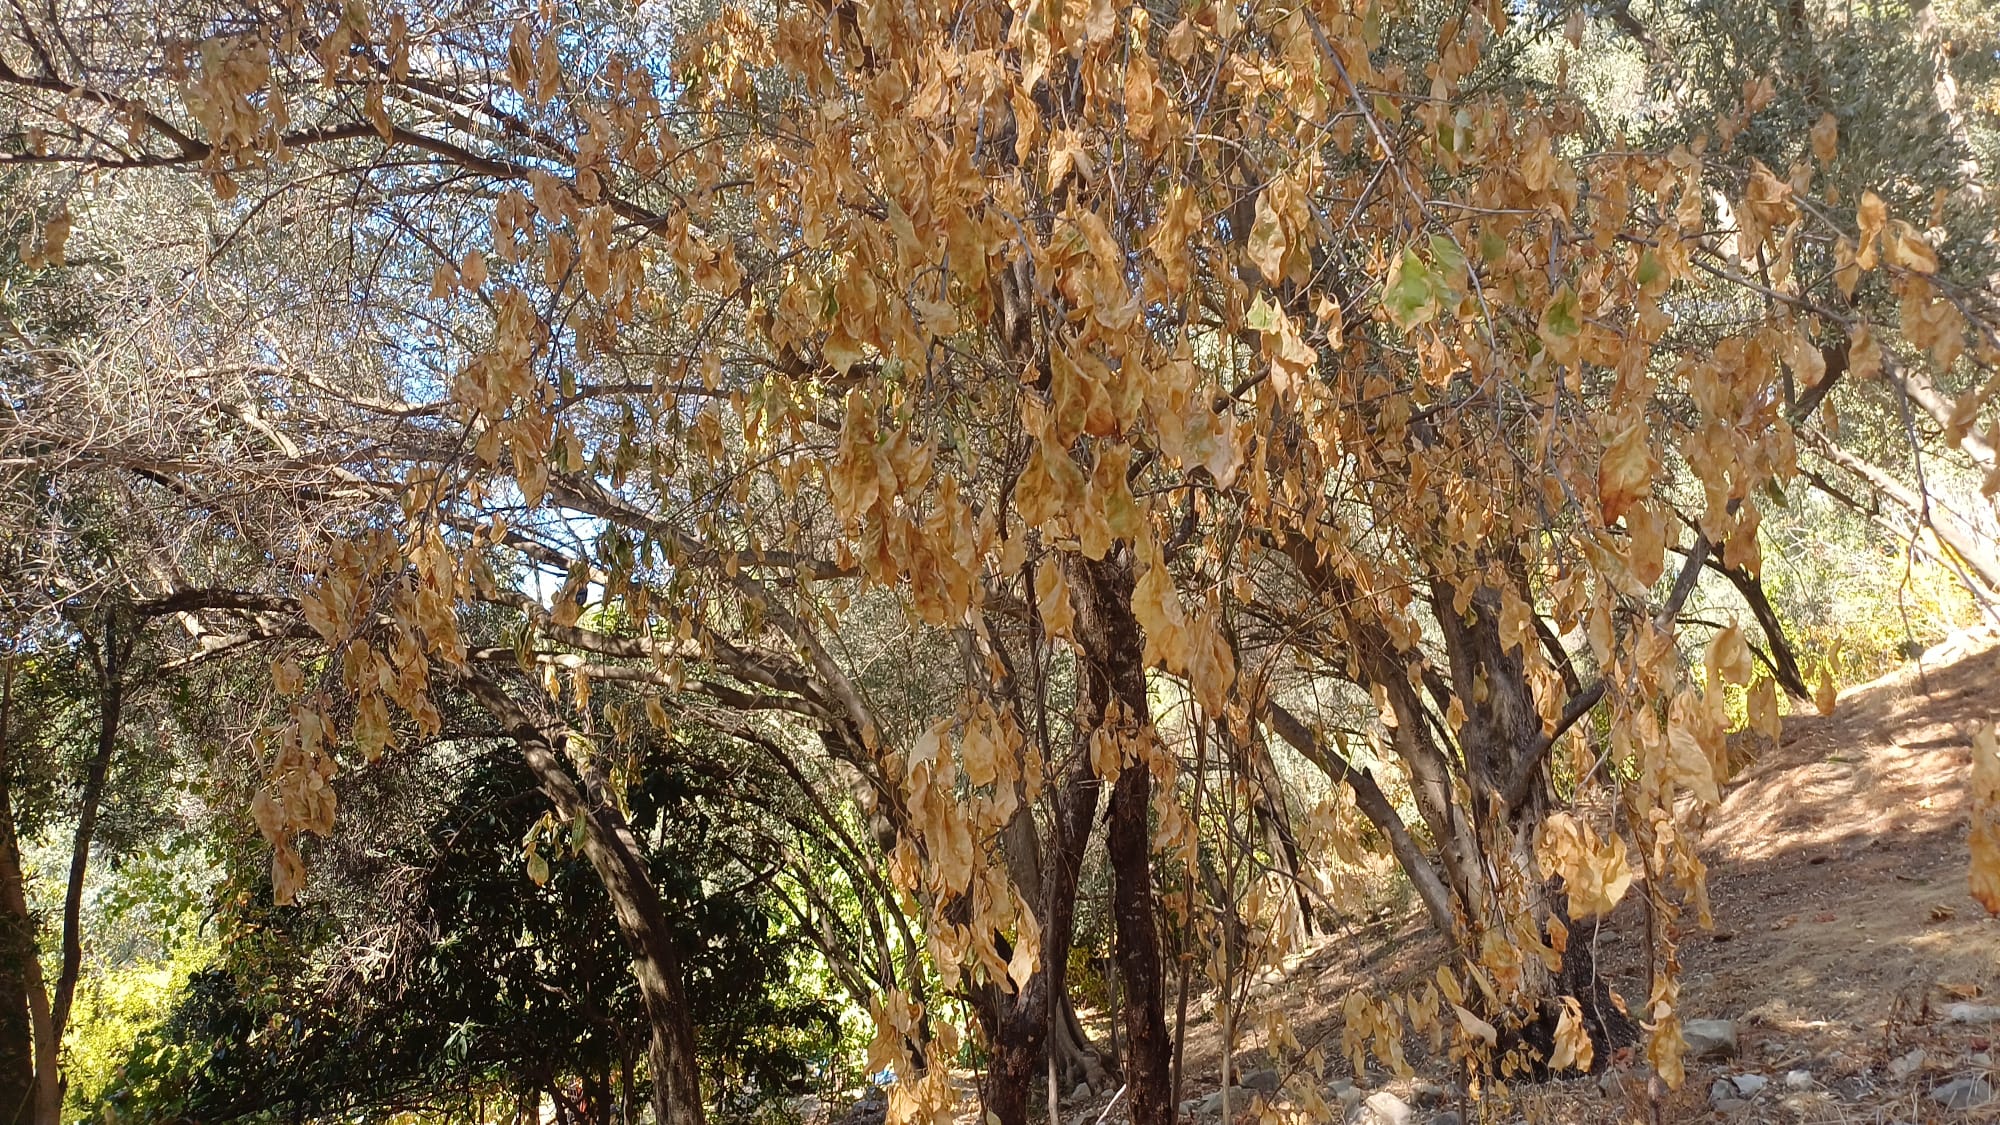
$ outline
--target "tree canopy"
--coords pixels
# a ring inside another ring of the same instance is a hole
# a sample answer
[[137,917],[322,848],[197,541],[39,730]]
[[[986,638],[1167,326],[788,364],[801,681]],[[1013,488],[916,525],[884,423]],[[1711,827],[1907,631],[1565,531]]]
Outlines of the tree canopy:
[[[336,930],[433,926],[367,1002],[227,1062],[254,1069],[330,1036],[393,1083],[440,1081],[411,1039],[450,1022],[538,1026],[533,989],[561,988],[571,1030],[445,1041],[459,1061],[605,1077],[640,1054],[657,1122],[698,1125],[719,1102],[716,1029],[810,1024],[783,999],[786,950],[810,945],[837,993],[870,1012],[894,1125],[948,1118],[954,1060],[975,1058],[984,1109],[1001,1125],[1026,1122],[1040,1081],[1121,1075],[1133,1125],[1174,1120],[1190,965],[1224,996],[1357,901],[1324,857],[1387,853],[1451,953],[1422,987],[1347,996],[1341,1055],[1403,1069],[1405,1041],[1428,1037],[1480,1084],[1592,1066],[1633,1045],[1670,1086],[1683,1072],[1675,942],[1708,917],[1698,822],[1729,776],[1733,727],[1775,735],[1785,706],[1836,706],[1836,658],[1802,644],[1767,554],[1811,550],[1806,504],[1839,504],[1987,615],[2000,595],[1992,499],[2000,489],[2000,244],[1995,238],[1992,14],[1740,3],[1601,7],[1343,0],[808,2],[771,5],[55,3],[8,17],[0,95],[22,220],[18,273],[89,289],[86,317],[17,323],[4,389],[11,676],[87,648],[107,764],[131,677],[215,676],[214,764],[269,850],[273,910],[346,912]],[[1119,1025],[1101,1049],[1076,1015],[1070,958],[1098,875],[1105,874]],[[1579,934],[1635,894],[1647,904],[1648,995],[1614,997]],[[284,1009],[202,977],[229,1037]],[[285,1092],[297,1113],[333,1114],[340,1071]],[[436,863],[422,877],[357,913],[388,865]],[[422,836],[342,845],[351,815]],[[57,1101],[54,1050],[32,1067],[43,1122]],[[1975,881],[2000,879],[2000,845],[1975,835]],[[232,981],[325,979],[248,960]],[[301,932],[290,957],[336,956]]]

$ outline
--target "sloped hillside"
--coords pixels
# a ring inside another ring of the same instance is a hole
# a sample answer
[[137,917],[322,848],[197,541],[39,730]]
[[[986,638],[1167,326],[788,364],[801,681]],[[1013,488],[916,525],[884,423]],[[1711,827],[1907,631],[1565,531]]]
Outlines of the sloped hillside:
[[[1421,1073],[1414,1083],[1372,1072],[1337,1078],[1321,1094],[1354,1121],[1452,1122],[1460,1115],[1509,1122],[1687,1121],[1856,1122],[2000,1120],[1992,1040],[2000,1035],[2000,927],[1967,896],[1965,878],[1971,729],[2000,717],[2000,633],[1961,633],[1893,674],[1846,692],[1833,716],[1790,716],[1782,738],[1739,772],[1705,829],[1716,930],[1688,935],[1681,946],[1686,1014],[1730,1024],[1737,1047],[1692,1064],[1685,1088],[1649,1105],[1644,1074],[1631,1071],[1519,1092],[1481,1109],[1456,1103],[1447,1073]],[[1427,970],[1440,949],[1414,916],[1380,920],[1322,940],[1276,988],[1302,1041],[1338,1047],[1338,999],[1356,981],[1387,982]],[[1645,996],[1641,915],[1629,907],[1613,917],[1603,936],[1606,966],[1622,994],[1636,1003]],[[1189,1041],[1187,1096],[1196,1119],[1217,1117],[1218,1036],[1201,1026]],[[1269,1060],[1247,1050],[1237,1072],[1252,1085],[1305,1082],[1300,1075],[1259,1073]],[[1109,1097],[1102,1093],[1066,1105],[1071,1124],[1091,1125]]]

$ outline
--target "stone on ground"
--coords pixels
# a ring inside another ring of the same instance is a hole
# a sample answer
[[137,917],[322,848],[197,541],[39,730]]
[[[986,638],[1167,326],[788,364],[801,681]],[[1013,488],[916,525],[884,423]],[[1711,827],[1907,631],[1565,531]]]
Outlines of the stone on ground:
[[1364,1105],[1368,1115],[1361,1119],[1369,1125],[1410,1125],[1414,1120],[1414,1110],[1399,1097],[1387,1091],[1379,1091],[1365,1098]]
[[1969,1077],[1956,1079],[1931,1091],[1931,1098],[1948,1109],[1968,1109],[1983,1105],[1992,1100],[1993,1094],[1991,1086],[1984,1078]]
[[1281,1084],[1281,1077],[1276,1069],[1264,1069],[1252,1073],[1242,1078],[1242,1086],[1268,1094],[1277,1092]]
[[1927,1053],[1923,1048],[1918,1047],[1897,1058],[1893,1059],[1888,1063],[1887,1070],[1892,1079],[1900,1081],[1908,1078],[1922,1069],[1927,1059]]
[[1689,1056],[1698,1059],[1734,1057],[1738,1052],[1737,1028],[1732,1020],[1688,1020],[1683,1026],[1683,1034]]

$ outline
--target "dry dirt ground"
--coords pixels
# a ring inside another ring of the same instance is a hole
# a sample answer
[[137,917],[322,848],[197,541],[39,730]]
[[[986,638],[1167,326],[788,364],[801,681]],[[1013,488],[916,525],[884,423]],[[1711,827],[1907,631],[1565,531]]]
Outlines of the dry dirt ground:
[[[1342,1076],[1361,1094],[1392,1092],[1413,1106],[1408,1125],[1454,1120],[1506,1122],[2000,1122],[2000,1079],[1991,1060],[2000,1031],[2000,927],[1966,893],[1970,736],[1975,723],[2000,721],[2000,634],[1961,633],[1895,673],[1844,693],[1833,716],[1789,716],[1782,739],[1740,770],[1705,828],[1715,931],[1686,933],[1680,945],[1685,1016],[1735,1021],[1739,1037],[1738,1057],[1692,1063],[1683,1089],[1651,1102],[1643,1076],[1630,1072],[1521,1090],[1476,1106],[1457,1103],[1439,1063],[1417,1060],[1418,1081],[1395,1081],[1377,1071]],[[1398,915],[1323,938],[1284,979],[1265,985],[1286,1008],[1301,1042],[1323,1041],[1337,1059],[1339,998],[1357,981],[1388,985],[1429,969],[1439,952],[1415,916]],[[1637,1007],[1645,1000],[1642,918],[1622,911],[1604,927],[1604,962],[1619,992]],[[1194,1101],[1217,1087],[1220,1038],[1211,1020],[1191,1025],[1185,1096]],[[1064,1103],[1064,1125],[1093,1125],[1109,1099],[1103,1092]],[[1753,1097],[1721,1099],[1713,1085],[1739,1076],[1766,1081]],[[1238,1066],[1246,1074],[1268,1062],[1253,1050]],[[1953,1089],[1970,1105],[1948,1105],[1939,1097]],[[1348,1119],[1370,1122],[1369,1110],[1356,1105]],[[1343,1105],[1319,1085],[1337,1116]],[[1292,1073],[1293,1088],[1316,1080]]]

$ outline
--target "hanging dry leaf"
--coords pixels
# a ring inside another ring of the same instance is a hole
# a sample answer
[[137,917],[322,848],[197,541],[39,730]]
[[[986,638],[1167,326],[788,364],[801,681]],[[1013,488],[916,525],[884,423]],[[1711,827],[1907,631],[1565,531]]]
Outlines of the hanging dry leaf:
[[1567,812],[1556,812],[1546,819],[1536,835],[1536,859],[1544,875],[1562,877],[1571,918],[1587,918],[1611,912],[1634,880],[1623,839],[1615,832],[1602,842],[1588,823]]
[[1554,1036],[1554,1045],[1549,1064],[1551,1069],[1560,1072],[1567,1070],[1589,1071],[1594,1060],[1594,1048],[1583,1022],[1580,1004],[1574,997],[1565,996],[1560,999],[1561,1009]]
[[1652,457],[1648,439],[1649,431],[1644,422],[1638,422],[1623,429],[1608,442],[1600,463],[1598,477],[1599,497],[1605,523],[1614,523],[1636,502],[1650,491],[1652,475]]
[[987,724],[982,716],[975,716],[966,723],[961,743],[961,764],[966,779],[974,786],[992,785],[1002,773],[995,755],[1006,752],[989,735]]
[[1668,773],[1677,786],[1693,794],[1706,805],[1713,806],[1720,803],[1719,778],[1722,772],[1724,740],[1723,716],[1713,702],[1721,700],[1720,693],[1707,696],[1688,688],[1675,696],[1670,706],[1667,731]]
[[1268,188],[1259,194],[1255,206],[1254,220],[1246,244],[1246,254],[1268,283],[1275,285],[1283,280],[1288,238],[1273,202],[1273,188]]
[[1751,686],[1747,700],[1748,727],[1775,740],[1780,737],[1782,720],[1779,714],[1776,680],[1765,676]]
[[1036,568],[1035,577],[1037,589],[1037,609],[1046,636],[1051,639],[1074,636],[1074,613],[1067,584],[1060,567],[1053,555],[1045,558]]
[[1939,265],[1936,253],[1919,233],[1907,223],[1897,219],[1891,225],[1891,231],[1885,238],[1885,256],[1890,265],[1917,273],[1927,275],[1936,273]]
[[1480,1041],[1490,1048],[1497,1044],[1497,1031],[1493,1025],[1459,1004],[1453,1002],[1451,1006],[1456,1014],[1460,1027],[1467,1035]]
[[1747,685],[1754,671],[1751,651],[1739,626],[1734,622],[1717,632],[1709,645],[1705,662],[1711,684]]
[[1833,714],[1837,704],[1838,692],[1833,675],[1832,663],[1830,659],[1822,663],[1818,679],[1814,689],[1813,697],[1816,710],[1823,716]]
[[1642,588],[1651,588],[1664,574],[1666,552],[1671,544],[1673,519],[1666,505],[1653,501],[1637,503],[1624,514],[1629,538],[1629,563],[1633,577]]
[[1824,113],[1810,130],[1811,145],[1815,158],[1823,168],[1832,165],[1836,155],[1838,135],[1838,122],[1832,113]]
[[1654,1012],[1655,1021],[1649,1030],[1646,1052],[1649,1063],[1670,1089],[1678,1089],[1685,1079],[1684,1057],[1687,1049],[1680,1018],[1671,1008],[1661,1011],[1662,1005],[1656,1005]]
[[1857,266],[1864,271],[1874,269],[1877,264],[1877,237],[1883,230],[1887,222],[1887,208],[1883,200],[1872,191],[1865,191],[1857,208],[1857,222],[1860,244],[1855,259]]

